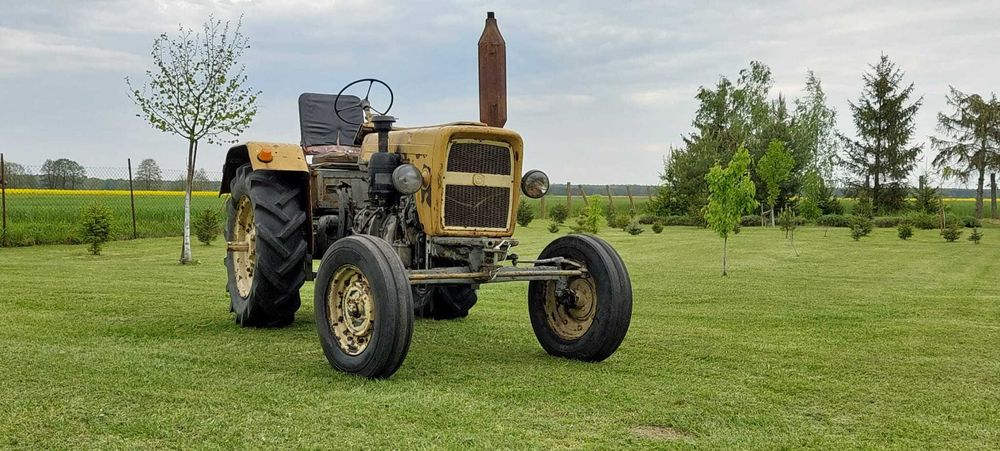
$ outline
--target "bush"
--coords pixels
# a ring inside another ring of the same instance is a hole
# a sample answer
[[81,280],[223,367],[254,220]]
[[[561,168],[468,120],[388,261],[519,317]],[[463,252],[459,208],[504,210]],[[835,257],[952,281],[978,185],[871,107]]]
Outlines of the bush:
[[927,230],[937,229],[939,226],[939,220],[937,215],[914,211],[916,212],[911,212],[903,216],[902,221],[905,223],[909,224],[918,229]]
[[577,219],[577,226],[573,227],[574,232],[581,233],[585,233],[598,234],[601,222],[604,218],[601,198],[598,196],[590,196],[586,207],[581,212]]
[[758,215],[746,215],[741,217],[740,222],[740,226],[762,226],[762,217]]
[[612,228],[619,229],[624,229],[632,222],[632,218],[628,213],[624,212],[618,212],[608,216],[608,226]]
[[644,230],[637,222],[633,221],[628,223],[623,229],[623,230],[631,235],[636,235],[641,234]]
[[882,228],[890,228],[899,226],[903,221],[901,217],[876,217],[873,221],[875,227]]
[[962,232],[956,224],[951,224],[944,228],[941,232],[941,236],[948,242],[954,242],[958,240],[961,236]]
[[557,204],[550,208],[549,212],[551,220],[558,224],[563,224],[568,216],[568,211],[567,207],[563,204]]
[[974,242],[974,244],[979,244],[983,236],[983,235],[982,231],[981,233],[978,228],[974,228],[972,232],[968,238],[968,240]]
[[974,216],[966,216],[961,219],[961,225],[966,228],[977,228],[982,226],[982,221]]
[[100,255],[103,244],[109,240],[111,232],[111,211],[102,205],[95,203],[87,206],[81,211],[79,221],[80,223],[81,241],[89,244],[88,250],[94,255]]
[[843,215],[839,214],[826,214],[828,215],[823,215],[816,219],[816,224],[818,225],[828,227],[850,227],[850,222],[849,218]]
[[556,222],[551,222],[548,227],[548,231],[552,233],[556,233],[559,232],[560,226],[560,224]]
[[872,232],[873,228],[872,220],[864,216],[852,216],[850,221],[851,237],[856,241],[860,240],[861,237],[867,236]]
[[663,225],[659,222],[654,222],[652,225],[652,231],[657,234],[661,233],[663,230]]
[[873,217],[874,210],[872,200],[869,196],[862,196],[857,199],[856,203],[852,212],[853,215],[858,216],[869,218]]
[[642,214],[637,217],[637,223],[645,225],[652,225],[660,221],[657,216],[650,214]]
[[534,209],[526,202],[521,201],[519,205],[517,211],[517,223],[523,227],[527,227],[531,223],[534,218]]
[[219,212],[213,209],[203,209],[196,214],[192,222],[192,226],[199,241],[206,245],[210,245],[213,240],[222,232],[221,219]]
[[909,239],[913,234],[913,226],[907,223],[901,223],[897,228],[897,234],[900,239],[905,240]]

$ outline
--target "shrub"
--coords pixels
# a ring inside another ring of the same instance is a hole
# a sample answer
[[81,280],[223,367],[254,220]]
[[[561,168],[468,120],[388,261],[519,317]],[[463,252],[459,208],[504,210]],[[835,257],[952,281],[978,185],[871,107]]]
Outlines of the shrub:
[[761,226],[762,222],[762,217],[758,215],[746,215],[741,217],[740,222],[740,226]]
[[549,212],[551,220],[558,224],[563,224],[568,216],[568,211],[567,207],[563,204],[557,204],[550,208]]
[[597,234],[600,228],[600,224],[604,218],[601,198],[598,196],[591,196],[588,200],[587,206],[581,212],[577,219],[577,226],[573,227],[573,230],[578,233],[588,233]]
[[637,222],[633,221],[626,224],[623,230],[631,235],[636,235],[641,234],[644,230]]
[[873,221],[875,227],[882,228],[890,228],[899,226],[903,222],[901,217],[876,217]]
[[856,203],[852,212],[853,215],[858,216],[869,218],[873,217],[874,210],[872,200],[869,196],[862,196],[857,199]]
[[937,229],[939,226],[939,220],[937,215],[914,211],[916,212],[911,212],[903,216],[902,221],[905,223],[909,224],[918,229],[927,230]]
[[819,217],[816,221],[817,225],[828,227],[850,227],[850,222],[849,218],[844,216],[840,214],[827,214]]
[[527,227],[531,223],[534,218],[534,210],[528,203],[524,202],[520,202],[517,211],[517,223],[523,227]]
[[873,226],[872,220],[864,216],[852,216],[850,221],[851,237],[856,241],[860,240],[861,237],[867,236],[872,232]]
[[89,244],[88,250],[94,255],[100,255],[103,244],[109,240],[111,232],[111,214],[110,210],[100,204],[95,203],[87,206],[81,211],[79,222],[80,222],[81,241]]
[[961,219],[961,225],[966,228],[977,228],[982,226],[982,221],[974,216],[966,216]]
[[650,214],[642,214],[637,217],[637,223],[645,225],[652,225],[660,221],[657,216]]
[[206,245],[210,245],[213,240],[222,232],[221,219],[219,212],[214,209],[203,209],[196,214],[191,224],[199,241]]
[[624,230],[632,221],[631,217],[628,213],[624,212],[618,212],[608,216],[608,227],[619,229],[619,228]]
[[973,242],[973,243],[978,245],[983,237],[983,233],[979,231],[979,229],[978,228],[974,228],[972,232],[968,238],[968,240]]
[[663,230],[663,225],[659,222],[654,222],[652,225],[652,231],[657,234],[661,233]]
[[556,222],[551,222],[548,227],[548,231],[552,233],[556,233],[559,232],[560,226],[560,224]]
[[958,240],[961,236],[962,232],[956,224],[950,224],[941,231],[941,236],[948,242],[954,242]]
[[901,223],[897,228],[897,234],[900,239],[905,240],[909,239],[913,234],[913,226],[907,223]]

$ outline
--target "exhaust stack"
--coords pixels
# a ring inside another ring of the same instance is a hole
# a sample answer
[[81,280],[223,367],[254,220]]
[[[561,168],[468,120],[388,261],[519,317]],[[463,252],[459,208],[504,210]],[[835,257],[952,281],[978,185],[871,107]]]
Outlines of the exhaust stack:
[[479,71],[480,121],[494,127],[503,127],[507,119],[506,77],[506,65],[505,42],[498,28],[494,12],[488,12],[484,30],[478,43]]

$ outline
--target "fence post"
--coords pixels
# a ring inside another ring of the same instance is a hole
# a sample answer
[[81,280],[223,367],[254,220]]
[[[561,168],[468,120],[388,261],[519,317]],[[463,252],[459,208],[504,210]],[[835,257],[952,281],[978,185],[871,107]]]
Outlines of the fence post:
[[566,186],[566,193],[567,201],[566,199],[567,213],[567,217],[572,217],[572,196],[571,183],[567,181]]
[[2,232],[0,232],[0,245],[5,242],[7,227],[6,189],[7,182],[5,166],[4,154],[0,153],[0,199],[2,199],[2,216]]
[[582,185],[578,185],[578,188],[584,201],[585,206],[589,206],[589,201],[586,193]]
[[610,186],[611,185],[606,185],[606,191],[609,202],[609,205],[612,210],[614,209],[613,199],[612,192]]
[[631,185],[626,185],[626,189],[630,203],[631,213],[634,214],[636,213],[636,209],[635,206],[632,192],[631,187]]
[[131,217],[132,223],[133,239],[137,239],[136,215],[134,194],[133,181],[132,171],[131,164],[131,160],[129,157],[127,160],[128,164],[129,186],[131,206]]
[[647,200],[652,200],[653,197],[652,192],[650,186],[647,185],[645,188],[646,188],[647,196]]
[[545,219],[546,210],[545,201],[546,197],[543,195],[540,200],[540,214],[539,218],[541,219]]

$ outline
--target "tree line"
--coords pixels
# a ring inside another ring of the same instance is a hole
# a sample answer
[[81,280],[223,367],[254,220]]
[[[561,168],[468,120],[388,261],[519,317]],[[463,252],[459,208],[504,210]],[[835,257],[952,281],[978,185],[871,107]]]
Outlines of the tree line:
[[984,186],[987,173],[991,178],[992,216],[996,218],[996,172],[1000,171],[1000,105],[995,94],[965,93],[951,86],[947,98],[949,111],[937,114],[937,136],[929,138],[936,173],[923,175],[917,188],[908,183],[925,146],[915,135],[915,117],[924,99],[916,95],[914,83],[906,83],[904,72],[884,54],[862,77],[863,88],[857,99],[848,103],[857,134],[851,137],[837,130],[837,112],[829,106],[819,78],[811,71],[807,73],[803,97],[789,101],[780,93],[772,95],[774,81],[767,65],[753,60],[733,81],[723,75],[714,86],[701,86],[696,95],[698,102],[690,133],[684,136],[682,146],[671,148],[661,176],[661,186],[648,208],[659,216],[687,215],[704,220],[710,196],[708,175],[715,163],[732,161],[737,149],[745,148],[749,156],[748,175],[754,186],[754,198],[762,216],[770,216],[773,225],[776,210],[791,208],[806,216],[844,213],[837,194],[856,198],[858,207],[873,214],[888,215],[919,206],[920,189],[933,189],[932,176],[940,183],[950,179],[965,182],[975,179],[976,218],[984,216]]
[[[87,169],[75,161],[64,158],[46,160],[37,171],[18,163],[8,161],[4,164],[5,186],[10,189],[61,189],[65,190],[86,189],[108,190],[129,188],[127,170],[120,168],[110,168],[102,169],[106,174],[88,174]],[[182,175],[175,180],[165,179],[162,171],[155,159],[144,159],[137,166],[133,175],[133,185],[136,190],[152,190],[179,191],[185,189],[186,177]],[[217,189],[219,181],[212,181],[206,170],[202,168],[194,172],[194,183],[199,189],[208,190]]]

